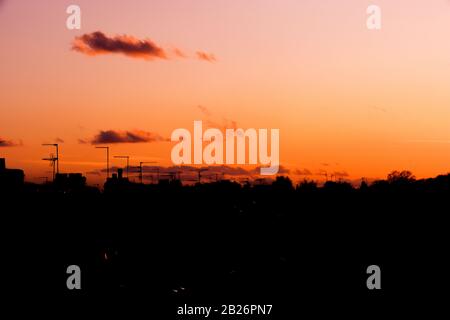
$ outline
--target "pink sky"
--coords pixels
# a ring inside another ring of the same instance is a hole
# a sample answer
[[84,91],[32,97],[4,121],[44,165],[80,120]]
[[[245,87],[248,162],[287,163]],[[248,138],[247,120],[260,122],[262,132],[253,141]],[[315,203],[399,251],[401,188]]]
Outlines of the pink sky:
[[[281,164],[292,169],[308,169],[315,173],[323,169],[349,172],[349,178],[382,177],[394,169],[410,169],[418,176],[431,176],[449,171],[450,155],[450,45],[448,38],[450,27],[450,2],[445,0],[413,0],[379,1],[257,0],[235,1],[226,0],[130,1],[107,0],[49,1],[4,0],[0,7],[1,70],[0,77],[0,139],[11,140],[20,146],[0,148],[0,157],[8,158],[8,166],[24,168],[30,180],[45,175],[50,169],[42,159],[50,152],[40,144],[54,141],[57,137],[63,139],[61,165],[64,171],[86,172],[103,167],[103,155],[88,144],[80,144],[77,140],[93,138],[100,130],[143,130],[169,137],[174,128],[191,128],[194,120],[208,120],[198,107],[203,105],[210,113],[209,120],[223,125],[233,120],[242,128],[279,128],[281,136]],[[179,48],[193,58],[148,61],[119,55],[88,56],[70,50],[74,37],[99,30],[110,36],[126,34],[139,39],[148,38],[164,48]],[[170,142],[114,145],[114,154],[128,153],[137,161],[155,160],[164,165],[170,165]],[[366,27],[366,7],[371,4],[380,5],[383,14],[382,31],[369,31]],[[65,25],[67,7],[70,3],[80,5],[82,12],[82,30],[68,30]],[[194,57],[197,51],[215,54],[216,62],[200,61]]]

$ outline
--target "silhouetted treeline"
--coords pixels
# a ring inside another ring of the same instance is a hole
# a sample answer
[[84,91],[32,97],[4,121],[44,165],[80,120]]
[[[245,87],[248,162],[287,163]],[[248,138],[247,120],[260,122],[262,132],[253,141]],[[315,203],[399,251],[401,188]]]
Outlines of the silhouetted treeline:
[[327,181],[323,183],[306,179],[295,185],[288,176],[278,176],[273,182],[267,183],[248,182],[240,183],[229,180],[222,180],[208,183],[186,184],[177,179],[166,179],[154,184],[144,184],[132,182],[127,178],[114,176],[105,183],[103,190],[86,184],[86,178],[79,174],[58,174],[54,182],[49,182],[42,184],[25,183],[21,186],[14,185],[10,188],[4,183],[0,189],[4,192],[23,192],[30,193],[39,192],[90,193],[142,193],[160,190],[161,191],[184,189],[204,191],[221,191],[229,189],[236,191],[240,190],[245,191],[249,190],[267,192],[271,191],[276,192],[321,193],[380,192],[450,192],[450,174],[424,179],[416,179],[410,171],[394,171],[384,180],[376,180],[369,183],[364,178],[358,186],[346,181]]
[[[21,192],[11,195],[0,193],[3,223],[9,232],[1,233],[12,255],[5,259],[12,268],[3,275],[20,294],[29,290],[56,292],[62,297],[120,297],[120,301],[126,297],[143,299],[147,308],[164,308],[167,319],[177,319],[173,306],[185,303],[272,303],[282,310],[298,311],[299,306],[321,312],[323,305],[331,306],[349,302],[371,308],[374,302],[378,307],[387,303],[397,303],[398,296],[421,297],[423,293],[432,296],[443,282],[449,269],[445,247],[449,240],[446,221],[448,221],[450,174],[417,181],[410,172],[392,172],[386,179],[369,183],[364,181],[356,187],[346,181],[328,181],[322,185],[306,180],[296,185],[287,177],[278,177],[271,183],[239,183],[226,180],[185,186],[178,179],[162,180],[157,184],[138,184],[119,176],[109,179],[102,192],[86,185],[80,176],[65,177],[56,184],[25,185]],[[367,267],[373,264],[379,265],[383,273],[382,293],[370,292],[366,288]],[[66,267],[73,264],[79,265],[83,275],[81,292],[66,291]],[[30,268],[33,276],[33,287],[29,287]]]

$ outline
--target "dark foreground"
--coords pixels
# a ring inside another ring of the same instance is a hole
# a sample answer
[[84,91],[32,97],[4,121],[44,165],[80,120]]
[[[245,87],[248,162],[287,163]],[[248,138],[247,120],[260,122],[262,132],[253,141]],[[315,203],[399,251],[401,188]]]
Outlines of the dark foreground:
[[[177,307],[186,305],[205,305],[220,308],[222,304],[274,305],[270,316],[214,316],[223,319],[288,319],[300,317],[310,311],[317,315],[356,312],[364,319],[366,314],[394,309],[411,311],[431,300],[436,305],[446,302],[449,267],[448,258],[448,232],[449,192],[409,192],[342,191],[298,191],[272,188],[253,190],[218,184],[207,188],[174,188],[156,189],[150,192],[96,194],[30,193],[2,196],[1,216],[4,278],[2,287],[10,299],[30,300],[45,299],[67,307],[79,308],[87,302],[112,311],[132,302],[132,310],[142,309],[142,315],[164,314],[160,319],[199,319],[203,317],[177,317]],[[68,290],[66,286],[68,265],[79,265],[82,273],[82,290]],[[368,290],[366,268],[377,264],[381,269],[381,290]]]

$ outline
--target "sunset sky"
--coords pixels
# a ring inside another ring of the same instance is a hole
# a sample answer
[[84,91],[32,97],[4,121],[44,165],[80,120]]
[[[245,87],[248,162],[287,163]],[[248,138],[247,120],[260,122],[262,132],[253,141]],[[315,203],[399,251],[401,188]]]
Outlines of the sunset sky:
[[[33,181],[49,174],[49,164],[41,159],[54,150],[40,145],[59,141],[61,150],[60,171],[86,173],[104,168],[104,153],[94,148],[96,140],[112,133],[130,143],[111,143],[111,155],[131,155],[131,164],[138,165],[139,161],[155,161],[164,166],[171,165],[170,153],[173,143],[165,141],[177,127],[193,130],[193,120],[202,120],[211,126],[227,127],[280,129],[280,161],[296,180],[305,178],[318,179],[321,171],[341,173],[346,179],[383,178],[392,170],[410,169],[418,178],[450,172],[450,0],[340,0],[127,0],[84,0],[58,1],[0,0],[0,157],[7,158],[7,167],[25,169],[26,180]],[[145,41],[141,53],[125,54],[115,51],[89,51],[84,47],[90,38],[105,36],[110,43]],[[372,3],[382,8],[382,30],[375,31],[366,29],[366,9]],[[68,30],[66,9],[71,3],[81,6],[81,30]],[[124,161],[112,158],[111,165],[123,167]],[[311,172],[310,176],[293,175],[296,171]],[[94,183],[97,177],[87,174],[88,182]]]

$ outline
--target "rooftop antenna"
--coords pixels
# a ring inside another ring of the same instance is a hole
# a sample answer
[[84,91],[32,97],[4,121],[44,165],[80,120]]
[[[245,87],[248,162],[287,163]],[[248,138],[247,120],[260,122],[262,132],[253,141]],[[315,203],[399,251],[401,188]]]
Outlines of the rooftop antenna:
[[[140,162],[139,168],[140,172],[139,170],[140,176],[139,174],[140,179],[140,183],[143,184],[143,164],[155,164],[158,162],[154,161],[150,161],[146,162]],[[159,180],[159,168],[157,168],[158,174],[158,182]],[[153,181],[153,175],[152,177],[152,183]]]
[[55,157],[52,153],[49,158],[44,158],[41,160],[50,161],[50,166],[52,166],[52,180],[54,183],[55,179],[55,166],[56,168],[55,164],[57,161],[57,157]]
[[52,143],[54,144],[42,144],[42,146],[52,146],[56,148],[56,157],[52,156],[53,160],[47,159],[44,160],[55,161],[56,163],[56,173],[59,174],[59,145],[56,143]]
[[107,146],[98,146],[100,147],[96,147],[94,148],[101,149],[106,149],[106,164],[107,178],[109,178],[109,147]]
[[126,159],[127,161],[126,174],[127,172],[127,178],[129,178],[129,160],[130,156],[126,155],[127,156],[114,156],[114,158]]

